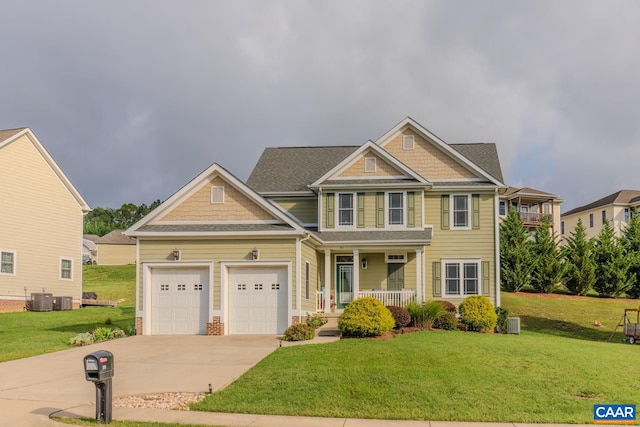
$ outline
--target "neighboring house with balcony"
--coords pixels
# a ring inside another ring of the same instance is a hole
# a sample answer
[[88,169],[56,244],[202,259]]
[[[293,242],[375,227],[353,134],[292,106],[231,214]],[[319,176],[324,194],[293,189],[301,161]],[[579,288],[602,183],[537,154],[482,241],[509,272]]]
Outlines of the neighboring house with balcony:
[[25,300],[35,293],[72,297],[73,306],[80,306],[82,290],[83,215],[90,210],[87,204],[32,131],[28,128],[0,130],[0,176],[2,184],[2,201],[0,207],[0,311],[21,311],[25,309]]
[[245,184],[217,163],[206,169],[124,233],[137,239],[137,329],[139,334],[281,334],[292,323],[302,321],[309,313],[335,311],[340,313],[348,302],[363,296],[373,296],[388,305],[405,305],[408,301],[448,300],[458,305],[468,295],[485,295],[496,305],[500,304],[498,196],[506,190],[495,144],[448,144],[409,117],[376,140],[353,146],[284,147],[266,148]]
[[633,210],[639,208],[640,204],[640,191],[636,190],[621,190],[614,193],[587,204],[570,210],[561,215],[563,230],[562,236],[569,236],[574,231],[579,219],[581,219],[586,231],[586,238],[597,237],[602,229],[605,222],[609,222],[618,237],[622,236],[622,232],[630,220]]
[[501,219],[505,218],[510,209],[514,209],[517,213],[524,226],[531,231],[541,224],[546,216],[550,221],[552,233],[560,237],[561,211],[560,205],[565,202],[556,195],[542,191],[527,187],[522,188],[508,187],[505,193],[500,196],[499,213]]

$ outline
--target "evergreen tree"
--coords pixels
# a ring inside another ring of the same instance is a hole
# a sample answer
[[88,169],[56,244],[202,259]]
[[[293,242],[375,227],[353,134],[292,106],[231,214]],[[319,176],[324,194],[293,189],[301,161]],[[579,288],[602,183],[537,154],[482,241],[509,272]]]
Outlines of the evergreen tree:
[[625,254],[631,258],[631,266],[629,270],[629,274],[635,274],[635,279],[626,293],[628,297],[635,298],[640,298],[640,218],[636,209],[631,212],[631,217],[627,226],[624,230],[621,239],[621,243],[624,250]]
[[565,272],[565,265],[558,247],[556,236],[551,233],[551,224],[548,217],[544,215],[543,222],[537,227],[532,246],[532,251],[534,258],[534,268],[531,275],[531,285],[539,292],[550,293],[559,285],[563,283]]
[[574,230],[569,237],[565,238],[566,244],[562,250],[566,263],[566,269],[565,285],[570,292],[577,295],[586,295],[593,286],[595,282],[595,272],[596,268],[593,251],[593,242],[586,239],[586,230],[580,218]]
[[524,227],[515,210],[511,209],[505,219],[500,226],[500,250],[501,272],[501,285],[503,290],[513,292],[519,291],[526,285],[530,283],[531,275],[533,264],[530,235],[526,228]]
[[632,262],[632,257],[626,254],[619,240],[616,236],[612,226],[606,221],[598,237],[594,246],[594,256],[596,264],[596,275],[597,279],[594,285],[594,289],[598,292],[601,297],[615,297],[620,295],[627,291],[635,280],[635,274],[628,275]]

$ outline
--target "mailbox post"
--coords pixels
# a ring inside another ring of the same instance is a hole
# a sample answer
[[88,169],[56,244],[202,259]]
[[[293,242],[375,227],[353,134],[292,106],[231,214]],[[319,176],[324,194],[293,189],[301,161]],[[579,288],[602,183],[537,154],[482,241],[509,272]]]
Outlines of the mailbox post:
[[84,368],[86,380],[94,383],[96,388],[96,420],[106,423],[110,423],[112,419],[112,378],[114,374],[114,358],[112,353],[104,350],[99,350],[84,357]]

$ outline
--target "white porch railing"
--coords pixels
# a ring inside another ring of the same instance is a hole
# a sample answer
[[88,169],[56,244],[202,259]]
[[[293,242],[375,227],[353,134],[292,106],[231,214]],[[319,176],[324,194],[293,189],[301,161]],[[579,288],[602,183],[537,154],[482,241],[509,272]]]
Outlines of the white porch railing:
[[[416,296],[415,291],[411,290],[392,291],[376,290],[369,290],[365,291],[361,290],[358,295],[358,297],[372,297],[381,301],[386,306],[398,306],[405,307],[407,304],[416,300]],[[324,293],[321,291],[316,291],[316,311],[320,313],[330,311],[332,310],[325,310],[325,304]],[[333,296],[331,300],[333,303]]]
[[359,297],[371,297],[375,298],[379,300],[386,306],[399,306],[404,307],[410,302],[415,301],[416,296],[414,290],[389,291],[379,290],[367,291],[359,290]]

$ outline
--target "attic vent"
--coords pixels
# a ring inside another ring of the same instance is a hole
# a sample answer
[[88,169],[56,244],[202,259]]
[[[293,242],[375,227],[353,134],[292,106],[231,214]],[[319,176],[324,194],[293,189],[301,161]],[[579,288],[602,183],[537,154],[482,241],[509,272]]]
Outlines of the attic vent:
[[211,189],[211,203],[214,204],[220,204],[224,203],[224,186],[212,186]]
[[368,157],[366,158],[365,159],[365,172],[375,172],[376,170],[376,158],[374,157]]
[[406,263],[406,254],[387,254],[386,257],[386,262],[389,263]]
[[413,150],[414,148],[414,135],[403,135],[403,150]]

